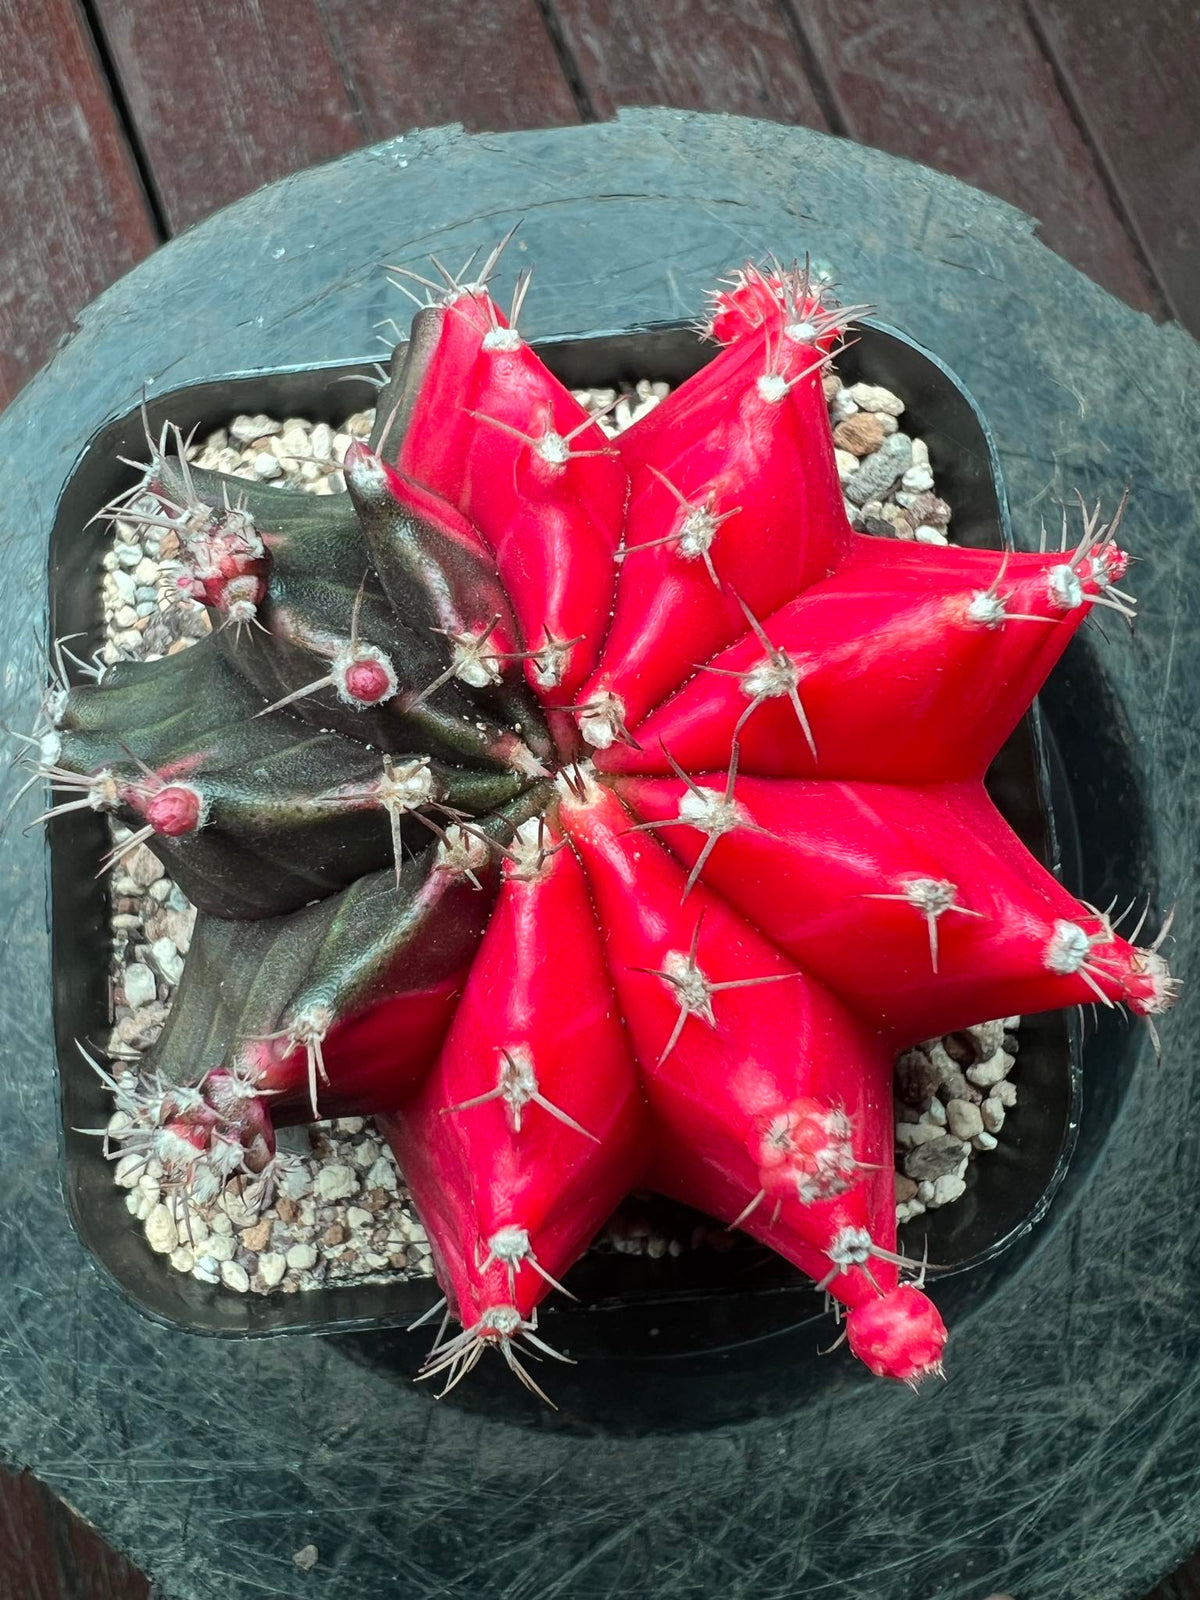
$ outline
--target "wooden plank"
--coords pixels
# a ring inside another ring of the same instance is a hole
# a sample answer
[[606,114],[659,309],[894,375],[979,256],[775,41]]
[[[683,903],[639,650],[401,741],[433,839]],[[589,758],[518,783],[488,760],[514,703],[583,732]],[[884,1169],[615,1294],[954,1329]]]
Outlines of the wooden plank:
[[435,6],[412,0],[322,0],[322,8],[348,81],[356,97],[370,138],[382,139],[415,127],[460,121],[469,131],[495,131],[572,123],[578,119],[576,103],[535,0],[439,0]]
[[1176,318],[1200,336],[1200,147],[1196,111],[1196,83],[1200,70],[1200,14],[1194,0],[1104,0],[1103,4],[1081,5],[1072,0],[1031,0],[1031,8],[1078,116],[1100,156],[1114,192]]
[[174,232],[261,185],[307,165],[328,159],[359,145],[365,136],[314,0],[259,0],[239,6],[213,5],[210,0],[95,0],[95,7],[164,215]]
[[125,1559],[109,1548],[94,1530],[28,1472],[17,1474],[0,1469],[0,1595],[29,1600],[150,1600],[147,1580]]
[[1005,198],[1041,220],[1040,236],[1065,258],[1133,306],[1151,311],[1162,307],[1156,291],[1108,197],[1100,171],[1017,0],[985,6],[964,5],[957,0],[806,0],[796,10],[846,131],[852,138],[942,170]]
[[5,404],[52,350],[82,306],[154,247],[157,234],[76,0],[0,0],[0,218],[0,405]]
[[658,0],[650,6],[630,0],[554,0],[554,11],[595,115],[610,118],[619,106],[657,104],[675,108],[746,114],[824,129],[826,121],[810,84],[785,13],[773,0]]
[[1144,1600],[1200,1600],[1200,1553],[1197,1553],[1167,1578],[1147,1596]]

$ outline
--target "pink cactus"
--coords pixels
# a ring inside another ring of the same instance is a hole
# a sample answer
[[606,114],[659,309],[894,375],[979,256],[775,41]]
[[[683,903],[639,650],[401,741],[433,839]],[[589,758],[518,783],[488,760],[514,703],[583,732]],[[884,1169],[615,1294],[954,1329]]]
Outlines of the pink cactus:
[[[344,891],[375,918],[399,908],[348,957],[355,919],[226,871],[206,909],[228,919],[255,888],[264,951],[289,937],[309,964],[231,1022],[228,1047],[184,1105],[164,1090],[136,1121],[186,1166],[218,1139],[245,1149],[264,1170],[273,1104],[380,1111],[427,1230],[448,1309],[463,1329],[435,1346],[426,1369],[456,1383],[492,1345],[532,1389],[520,1352],[554,1353],[538,1331],[537,1312],[629,1188],[646,1184],[744,1230],[798,1266],[847,1313],[848,1346],[873,1372],[911,1382],[940,1369],[945,1328],[895,1245],[891,1064],[913,1041],[993,1017],[1101,1000],[1151,1017],[1169,1005],[1173,985],[1160,954],[1121,939],[1105,916],[1073,898],[1030,855],[985,796],[983,774],[1093,606],[1128,607],[1114,589],[1127,560],[1095,515],[1070,553],[1024,554],[915,546],[853,532],[839,486],[821,380],[847,317],[799,271],[745,269],[715,300],[716,358],[613,442],[544,366],[480,283],[450,285],[425,308],[381,405],[373,448],[357,445],[346,460],[348,494],[373,574],[321,632],[311,618],[302,544],[280,512],[223,504],[158,453],[149,473],[204,603],[263,629],[224,649],[260,693],[259,725],[383,748],[383,769],[305,788],[304,817],[338,815],[339,841],[384,810],[396,866]],[[64,781],[142,818],[155,849],[185,848],[252,823],[211,779],[212,751],[122,778],[86,759],[79,738]],[[400,872],[400,819],[440,836]],[[434,767],[415,740],[457,742],[459,766]],[[472,762],[486,773],[492,799],[464,802]]]

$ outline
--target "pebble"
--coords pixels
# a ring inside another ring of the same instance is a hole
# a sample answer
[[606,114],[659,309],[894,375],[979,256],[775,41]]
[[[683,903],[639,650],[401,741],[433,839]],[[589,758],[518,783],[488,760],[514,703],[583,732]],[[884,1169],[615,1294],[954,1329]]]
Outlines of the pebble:
[[146,966],[139,962],[134,962],[126,968],[124,976],[124,986],[126,1003],[135,1011],[155,1000],[157,993],[157,981],[153,972]]
[[998,1050],[991,1058],[968,1068],[966,1075],[969,1081],[980,1088],[990,1088],[1007,1076],[1015,1063],[1015,1057],[1002,1050]]
[[916,1198],[918,1193],[918,1183],[905,1174],[897,1172],[895,1176],[895,1196],[897,1203],[901,1204]]
[[284,1276],[287,1268],[287,1263],[284,1255],[274,1252],[267,1252],[259,1255],[258,1269],[268,1289],[280,1283]]
[[936,1093],[941,1081],[941,1076],[926,1053],[918,1048],[906,1052],[898,1059],[895,1071],[896,1088],[903,1101],[914,1107],[923,1108]]
[[354,1193],[358,1186],[357,1176],[351,1167],[339,1162],[334,1162],[321,1167],[315,1182],[315,1192],[320,1199],[326,1202],[340,1200]]
[[317,1252],[312,1244],[305,1242],[298,1242],[289,1248],[286,1254],[286,1263],[289,1268],[298,1271],[310,1269],[315,1265],[317,1258]]
[[863,459],[858,470],[843,486],[843,492],[850,501],[860,506],[873,499],[882,497],[912,464],[911,442],[906,434],[898,432],[885,440],[880,448]]
[[173,1269],[181,1273],[190,1274],[195,1264],[195,1257],[192,1249],[186,1245],[181,1245],[170,1254],[170,1263]]
[[904,402],[887,388],[862,382],[850,386],[847,392],[852,400],[865,411],[883,413],[899,417],[905,410]]
[[225,1234],[214,1231],[206,1242],[206,1254],[216,1261],[222,1263],[231,1261],[236,1254],[238,1248],[237,1243],[231,1234]]
[[242,1243],[246,1249],[256,1253],[266,1250],[271,1238],[272,1224],[270,1218],[263,1218],[242,1233]]
[[910,514],[901,507],[886,502],[881,508],[879,516],[884,527],[879,531],[887,531],[897,538],[913,539],[915,531],[915,524]]
[[164,876],[165,869],[155,854],[144,845],[140,845],[125,858],[124,870],[125,874],[136,889],[146,889],[153,883]]
[[982,1124],[988,1134],[998,1134],[1005,1123],[1006,1109],[1004,1105],[999,1099],[989,1095],[982,1103],[979,1109]]
[[913,465],[902,476],[901,482],[905,490],[918,492],[932,490],[934,482],[933,475],[927,466],[921,466]]
[[360,1171],[364,1172],[370,1169],[379,1157],[379,1146],[373,1140],[365,1139],[353,1149],[351,1157],[354,1166]]
[[310,1543],[295,1551],[292,1557],[293,1564],[299,1571],[310,1571],[319,1561],[319,1552],[317,1547]]
[[246,446],[261,438],[277,435],[282,431],[282,426],[278,421],[264,414],[243,414],[234,418],[229,428],[228,437],[234,444]]
[[972,1026],[966,1032],[966,1036],[971,1042],[977,1060],[985,1060],[991,1057],[1004,1046],[1006,1027],[1004,1019],[998,1019]]
[[897,1224],[902,1225],[925,1213],[926,1205],[918,1198],[913,1198],[897,1204],[896,1213]]
[[219,1264],[210,1255],[204,1255],[197,1258],[191,1274],[194,1278],[206,1283],[215,1284],[219,1281]]
[[896,1124],[895,1131],[895,1142],[898,1149],[914,1149],[943,1137],[943,1130],[938,1124],[919,1121],[913,1122],[903,1121]]
[[835,462],[840,480],[844,482],[857,470],[859,462],[857,457],[847,450],[835,448]]
[[371,1212],[356,1206],[352,1206],[347,1209],[346,1218],[349,1225],[352,1229],[361,1229],[373,1226],[374,1218]]
[[249,1290],[250,1282],[249,1275],[244,1266],[233,1260],[227,1260],[222,1265],[220,1271],[221,1281],[230,1289],[239,1293],[245,1293]]
[[120,1157],[114,1169],[114,1182],[123,1188],[132,1189],[137,1186],[144,1164],[141,1155],[135,1151],[130,1151]]
[[914,538],[917,542],[932,545],[947,545],[949,541],[944,532],[939,528],[928,525],[918,525],[914,532]]
[[836,425],[833,431],[835,446],[857,458],[869,456],[878,451],[883,443],[885,436],[884,430],[878,419],[868,412],[861,411],[848,417]]
[[151,957],[166,981],[173,986],[178,983],[182,974],[184,962],[171,938],[163,937],[155,940],[150,948]]
[[233,1184],[229,1185],[220,1197],[218,1203],[234,1228],[241,1230],[251,1227],[259,1220],[260,1208],[255,1202],[255,1196],[250,1186],[238,1187],[236,1179]]
[[992,1087],[988,1098],[998,1102],[1002,1107],[1011,1108],[1017,1103],[1018,1093],[1016,1085],[1007,1080],[1002,1080]]
[[938,1180],[955,1169],[966,1154],[966,1148],[962,1142],[937,1130],[931,1130],[934,1134],[933,1138],[919,1144],[917,1148],[910,1149],[904,1158],[904,1172],[914,1180]]
[[395,1194],[398,1189],[398,1172],[394,1162],[384,1156],[380,1156],[367,1173],[364,1182],[371,1189],[381,1188]]
[[139,1050],[147,1048],[154,1043],[161,1031],[167,1014],[167,1006],[161,1002],[156,1001],[136,1009],[130,1014],[119,1018],[114,1031],[117,1043]]
[[956,1099],[950,1101],[945,1108],[947,1123],[950,1133],[956,1138],[963,1141],[971,1141],[984,1131],[984,1121],[980,1107],[967,1100]]
[[145,1235],[150,1248],[157,1253],[169,1255],[175,1250],[178,1244],[178,1232],[175,1220],[167,1206],[160,1202],[152,1205],[145,1218]]
[[932,493],[916,493],[907,506],[919,524],[945,528],[951,520],[951,509],[948,503]]
[[997,1138],[991,1133],[984,1131],[975,1136],[971,1142],[975,1150],[988,1151],[995,1149],[998,1144]]
[[936,1179],[933,1185],[932,1206],[942,1206],[948,1204],[961,1197],[967,1187],[965,1181],[961,1176],[946,1174]]

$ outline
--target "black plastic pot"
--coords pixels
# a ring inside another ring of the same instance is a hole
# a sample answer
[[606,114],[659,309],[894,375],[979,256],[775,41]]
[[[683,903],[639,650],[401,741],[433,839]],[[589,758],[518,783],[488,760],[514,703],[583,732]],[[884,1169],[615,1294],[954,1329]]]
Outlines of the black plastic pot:
[[[427,1281],[320,1290],[293,1296],[238,1295],[175,1273],[151,1252],[128,1213],[97,1141],[74,1130],[98,1125],[107,1115],[106,1094],[74,1043],[104,1037],[110,1024],[110,997],[103,958],[108,922],[106,891],[93,874],[107,834],[103,819],[86,812],[51,826],[55,1011],[61,1078],[66,1187],[75,1223],[88,1248],[129,1298],[149,1316],[191,1331],[233,1336],[377,1330],[411,1322],[437,1293]],[[544,1311],[559,1346],[593,1356],[619,1351],[621,1361],[716,1357],[727,1362],[731,1348],[749,1352],[770,1334],[822,1315],[807,1279],[760,1247],[741,1239],[724,1255],[703,1248],[675,1260],[591,1253],[570,1274],[579,1307],[557,1298]],[[997,1150],[972,1166],[967,1197],[951,1208],[929,1213],[910,1229],[905,1246],[959,1276],[993,1263],[1043,1216],[1067,1168],[1079,1119],[1079,1042],[1064,1016],[1052,1014],[1023,1023],[1019,1069],[1021,1097]],[[907,401],[906,425],[927,441],[940,492],[952,506],[955,540],[975,546],[1010,547],[1008,511],[991,434],[977,407],[951,372],[898,331],[871,323],[838,362],[845,377],[883,383]],[[103,427],[87,445],[61,499],[50,549],[54,636],[82,635],[73,648],[87,652],[100,643],[99,578],[106,525],[88,521],[100,506],[135,480],[118,458],[144,454],[143,418],[133,411]],[[365,363],[235,376],[156,397],[148,410],[153,430],[165,419],[202,433],[242,411],[334,421],[373,398]],[[677,384],[713,355],[685,325],[663,325],[541,342],[537,348],[552,369],[570,386],[606,385],[647,376]],[[1073,834],[1038,719],[1029,716],[996,762],[988,784],[1009,820],[1040,859],[1057,871],[1063,868],[1060,840],[1067,839],[1067,881],[1075,881]],[[828,1382],[842,1367],[816,1361],[817,1328],[805,1384]]]

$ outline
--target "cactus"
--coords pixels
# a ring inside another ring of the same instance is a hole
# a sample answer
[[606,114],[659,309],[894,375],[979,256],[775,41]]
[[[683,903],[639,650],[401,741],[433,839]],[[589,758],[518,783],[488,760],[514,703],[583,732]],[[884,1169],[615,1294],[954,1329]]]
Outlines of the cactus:
[[1116,525],[1089,514],[1073,549],[1023,554],[918,546],[853,532],[839,487],[821,379],[850,316],[800,268],[743,269],[713,300],[714,359],[613,442],[549,373],[515,322],[480,280],[433,285],[392,363],[371,440],[346,456],[346,494],[311,500],[191,468],[179,436],[151,438],[143,481],[118,510],[178,533],[181,587],[211,610],[213,633],[187,652],[52,693],[31,760],[74,808],[113,812],[150,845],[201,911],[179,996],[136,1091],[120,1090],[127,1146],[155,1154],[177,1181],[210,1193],[237,1170],[274,1180],[274,1125],[306,1116],[380,1112],[433,1247],[447,1317],[423,1372],[457,1383],[490,1345],[540,1395],[522,1355],[556,1354],[538,1330],[537,1311],[630,1188],[645,1184],[744,1230],[802,1269],[840,1310],[849,1347],[874,1372],[912,1382],[939,1370],[945,1332],[918,1267],[896,1251],[890,1072],[899,1049],[983,1018],[1098,1001],[1154,1018],[1174,991],[1161,954],[1120,937],[1107,915],[1075,899],[1032,858],[984,795],[983,774],[1073,635],[1096,606],[1130,613]]

